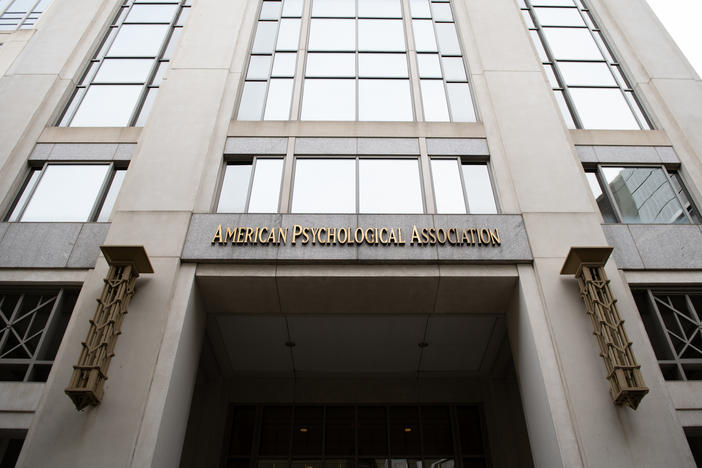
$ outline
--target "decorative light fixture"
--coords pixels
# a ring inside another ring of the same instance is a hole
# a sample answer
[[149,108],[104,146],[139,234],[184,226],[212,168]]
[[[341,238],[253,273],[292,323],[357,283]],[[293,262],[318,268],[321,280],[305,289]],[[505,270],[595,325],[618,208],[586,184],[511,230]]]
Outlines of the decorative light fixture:
[[579,285],[581,297],[586,307],[586,313],[590,316],[600,350],[600,354],[604,361],[607,373],[606,377],[610,384],[610,394],[616,406],[624,404],[635,410],[649,390],[645,384],[626,332],[616,306],[616,301],[610,288],[608,279],[605,273],[604,266],[612,251],[613,247],[571,247],[561,271],[561,275],[575,275]]
[[306,427],[300,427],[299,430],[299,432],[303,433],[307,433],[308,432],[308,428]]
[[412,428],[410,427],[405,427],[404,430],[405,433],[409,433],[412,432]]

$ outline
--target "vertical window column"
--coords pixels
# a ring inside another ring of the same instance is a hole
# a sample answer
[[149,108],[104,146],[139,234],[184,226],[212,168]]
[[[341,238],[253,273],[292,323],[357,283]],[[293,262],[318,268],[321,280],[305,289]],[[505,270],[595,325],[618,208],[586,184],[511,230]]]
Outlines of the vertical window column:
[[60,121],[60,126],[88,127],[109,126],[143,126],[150,110],[175,49],[190,8],[191,0],[165,0],[149,3],[139,0],[125,0],[119,13],[110,27],[101,47],[91,61]]
[[588,8],[582,0],[520,0],[522,13],[566,123],[569,128],[634,130],[651,128],[636,99],[632,88],[622,72],[620,65],[608,47]]

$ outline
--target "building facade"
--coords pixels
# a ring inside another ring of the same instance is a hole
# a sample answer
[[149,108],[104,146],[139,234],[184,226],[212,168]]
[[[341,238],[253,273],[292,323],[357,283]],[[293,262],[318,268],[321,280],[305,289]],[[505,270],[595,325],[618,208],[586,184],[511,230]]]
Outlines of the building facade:
[[38,467],[423,467],[693,467],[702,452],[702,227],[702,83],[643,0],[0,0],[0,320],[0,459],[3,466]]

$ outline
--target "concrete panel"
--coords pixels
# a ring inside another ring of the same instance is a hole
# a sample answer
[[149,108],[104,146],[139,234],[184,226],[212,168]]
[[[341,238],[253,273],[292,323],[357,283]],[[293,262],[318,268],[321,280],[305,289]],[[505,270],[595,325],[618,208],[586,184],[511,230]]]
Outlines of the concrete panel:
[[572,246],[589,246],[606,245],[606,240],[600,227],[599,215],[591,213],[524,213],[524,221],[529,237],[530,244],[534,257],[558,257],[564,259]]
[[297,138],[295,142],[295,154],[326,155],[337,155],[342,154],[351,155],[355,155],[357,150],[357,138]]
[[66,267],[69,257],[83,225],[79,223],[10,223],[5,235],[0,243],[0,265],[6,268],[10,267],[47,268],[61,268]]
[[633,238],[629,230],[629,226],[625,224],[607,224],[602,226],[608,245],[613,246],[614,250],[612,255],[619,269],[643,269],[643,261],[642,261]]
[[593,146],[594,150],[597,155],[598,161],[602,163],[661,163],[660,158],[654,147],[648,146]]
[[46,385],[41,382],[0,382],[0,411],[25,412],[31,412],[35,411],[39,404],[40,399]]
[[118,211],[113,213],[112,226],[105,240],[105,244],[114,245],[144,245],[148,255],[158,257],[180,257],[190,216],[190,212],[140,212]]
[[655,147],[657,153],[658,153],[659,157],[664,164],[680,164],[680,160],[672,147]]
[[629,229],[633,238],[644,265],[645,269],[702,269],[702,233],[697,225],[629,225]]
[[0,243],[3,238],[7,230],[11,224],[10,223],[2,222],[4,223],[0,223]]
[[110,223],[85,223],[82,227],[67,263],[67,268],[93,268],[100,252],[99,246],[103,244],[110,226]]
[[466,139],[440,138],[427,138],[427,151],[429,155],[476,155],[487,156],[489,153],[486,140],[474,138]]
[[434,224],[437,229],[457,227],[462,229],[479,228],[494,229],[499,236],[501,243],[497,245],[492,244],[488,245],[480,244],[476,241],[475,245],[469,246],[463,245],[455,246],[448,243],[437,249],[439,261],[463,261],[467,260],[480,261],[506,261],[515,262],[532,260],[532,256],[525,230],[523,218],[519,215],[434,215]]
[[357,154],[362,155],[390,155],[394,154],[405,155],[414,155],[419,154],[419,144],[418,139],[414,138],[359,138],[357,141]]
[[52,150],[55,144],[38,143],[35,147],[32,152],[29,158],[30,161],[45,161],[49,159]]
[[597,155],[595,151],[593,146],[577,145],[576,150],[577,154],[581,162],[586,163],[594,163],[598,162]]
[[231,154],[236,155],[252,155],[267,154],[282,155],[286,154],[288,138],[261,138],[253,137],[249,138],[245,137],[229,137],[226,141],[224,152],[225,155]]
[[117,149],[118,145],[109,143],[101,144],[74,144],[56,143],[49,156],[49,160],[66,160],[71,161],[75,160],[79,161],[84,160],[112,160]]
[[406,245],[368,245],[364,243],[358,249],[358,260],[363,261],[391,260],[408,262],[419,261],[438,261],[437,245],[411,245],[410,240],[415,225],[420,233],[423,228],[434,228],[434,218],[430,215],[367,215],[361,214],[358,218],[358,227],[365,229],[372,227],[380,227],[395,228],[395,232],[399,234],[398,228],[402,230],[402,238]]
[[358,260],[358,247],[353,244],[322,245],[314,244],[311,234],[309,244],[302,244],[303,239],[299,237],[294,245],[293,241],[294,225],[313,228],[323,227],[328,228],[348,228],[351,232],[358,224],[358,215],[283,215],[281,227],[288,230],[288,242],[278,248],[278,261],[340,261],[345,262]]
[[136,144],[119,144],[113,158],[114,161],[127,161],[131,160],[136,148]]

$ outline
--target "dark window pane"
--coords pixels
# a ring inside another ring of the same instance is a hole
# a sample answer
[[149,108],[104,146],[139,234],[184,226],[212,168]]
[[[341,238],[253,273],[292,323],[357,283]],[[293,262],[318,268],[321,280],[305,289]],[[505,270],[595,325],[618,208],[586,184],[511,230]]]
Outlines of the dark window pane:
[[375,454],[382,455],[386,454],[388,450],[387,441],[387,432],[386,409],[383,407],[358,407],[358,451],[360,455],[373,455]]
[[259,452],[263,455],[288,455],[290,448],[291,420],[291,407],[268,407],[264,409]]
[[348,455],[354,455],[355,440],[354,429],[354,409],[350,407],[328,407],[326,411],[326,445],[325,452],[327,456]]
[[447,407],[422,407],[422,416],[423,452],[426,455],[448,455],[453,453],[452,432],[449,411]]
[[233,415],[230,450],[230,455],[242,455],[247,456],[251,453],[256,416],[256,409],[253,407],[239,407],[234,409]]
[[457,412],[459,427],[462,454],[466,455],[479,455],[483,453],[483,445],[480,416],[478,408],[474,406],[457,407]]
[[390,448],[393,459],[402,456],[415,456],[420,455],[420,431],[417,407],[390,407]]
[[323,407],[297,407],[295,410],[295,422],[293,432],[293,456],[306,455],[322,455],[322,439],[323,441],[322,427]]

